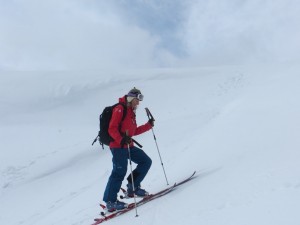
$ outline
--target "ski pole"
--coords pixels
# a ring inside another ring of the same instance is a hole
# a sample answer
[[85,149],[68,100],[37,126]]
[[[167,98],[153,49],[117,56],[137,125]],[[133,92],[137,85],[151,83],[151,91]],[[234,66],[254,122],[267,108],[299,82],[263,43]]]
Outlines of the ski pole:
[[[162,159],[159,148],[157,142],[156,136],[155,136],[153,127],[151,128],[152,132],[156,145],[156,146],[159,156],[162,167],[165,177],[167,184],[168,186],[169,184],[165,170],[164,165],[162,161]],[[153,116],[148,108],[145,108],[147,115],[150,121],[151,118],[154,122],[155,120]]]
[[[135,193],[135,189],[134,182],[133,173],[132,166],[131,153],[129,144],[127,145],[128,151],[130,164],[131,176],[132,185],[133,189],[134,197],[135,208],[136,216],[134,217],[138,217],[137,206],[136,198]],[[126,131],[126,135],[128,136],[128,131]]]

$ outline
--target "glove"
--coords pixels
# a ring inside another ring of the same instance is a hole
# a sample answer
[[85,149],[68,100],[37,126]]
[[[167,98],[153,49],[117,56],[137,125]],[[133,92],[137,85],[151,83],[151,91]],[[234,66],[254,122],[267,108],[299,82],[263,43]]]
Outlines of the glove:
[[154,119],[152,118],[151,117],[148,121],[148,123],[150,123],[153,128],[154,126]]
[[130,144],[132,140],[131,137],[130,137],[126,135],[124,135],[120,143],[122,147],[125,145],[129,145]]

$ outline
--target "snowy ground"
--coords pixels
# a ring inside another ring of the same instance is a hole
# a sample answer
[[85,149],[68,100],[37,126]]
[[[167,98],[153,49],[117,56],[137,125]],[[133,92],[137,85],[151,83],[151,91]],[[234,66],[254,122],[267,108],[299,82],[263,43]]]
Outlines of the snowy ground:
[[[109,224],[128,224],[161,225],[168,224],[243,225],[266,224],[279,225],[300,225],[300,169],[299,165],[300,153],[300,88],[299,66],[289,65],[256,65],[242,67],[236,66],[203,68],[147,70],[105,73],[97,71],[55,72],[0,72],[0,79],[0,224],[11,225],[68,225],[91,224],[100,211],[99,205],[111,168],[111,156],[109,150],[102,150],[99,145],[91,147],[91,143],[97,134],[99,114],[105,106],[112,104],[134,86],[140,88],[146,98],[140,105],[137,115],[139,124],[148,121],[143,107],[149,107],[156,119],[154,130],[156,134],[169,181],[173,183],[197,170],[199,177],[163,198],[154,201],[139,208],[139,218],[134,218],[134,211],[106,223]],[[143,187],[151,192],[155,192],[167,186],[164,177],[152,134],[149,132],[135,138],[144,145],[145,152],[153,159],[153,165],[147,177],[143,183]]]

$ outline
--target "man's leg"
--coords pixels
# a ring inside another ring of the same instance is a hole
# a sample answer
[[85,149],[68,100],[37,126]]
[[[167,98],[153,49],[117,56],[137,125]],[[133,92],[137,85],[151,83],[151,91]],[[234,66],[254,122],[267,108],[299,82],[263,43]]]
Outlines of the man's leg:
[[117,195],[120,189],[125,176],[127,171],[128,158],[128,154],[127,149],[122,148],[118,149],[111,149],[112,154],[113,156],[112,160],[113,164],[113,169],[108,181],[104,194],[103,201],[108,202],[115,202],[117,199]]
[[[130,150],[132,163],[133,162],[137,164],[137,167],[133,170],[134,184],[135,187],[139,187],[141,184],[141,183],[147,174],[149,169],[150,169],[152,162],[152,161],[148,155],[142,150],[136,147],[134,147],[130,148]],[[131,175],[130,174],[127,178],[127,179],[129,183],[132,183]]]

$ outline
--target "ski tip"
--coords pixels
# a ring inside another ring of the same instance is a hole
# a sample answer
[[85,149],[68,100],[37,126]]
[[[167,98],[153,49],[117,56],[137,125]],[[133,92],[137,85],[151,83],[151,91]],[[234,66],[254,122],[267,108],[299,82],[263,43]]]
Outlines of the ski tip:
[[190,177],[190,179],[192,179],[196,177],[195,175],[197,171],[195,170]]

